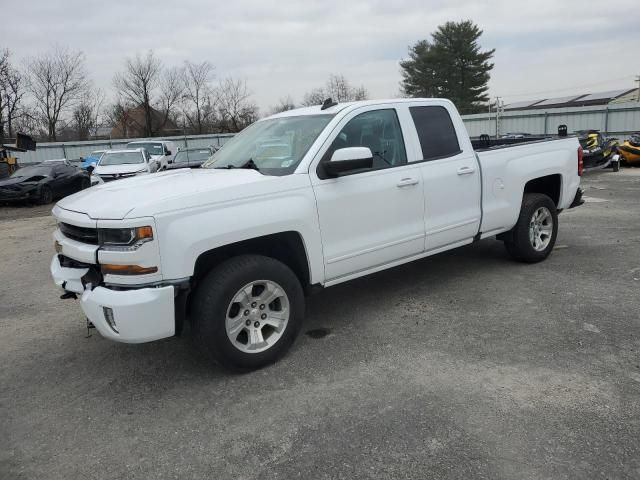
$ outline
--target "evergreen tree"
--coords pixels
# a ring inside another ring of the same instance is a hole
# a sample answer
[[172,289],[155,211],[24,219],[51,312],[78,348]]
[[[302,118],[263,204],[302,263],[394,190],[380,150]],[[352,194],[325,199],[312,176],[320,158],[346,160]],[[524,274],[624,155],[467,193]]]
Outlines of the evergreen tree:
[[432,97],[449,98],[464,113],[472,113],[479,110],[480,105],[488,102],[488,83],[493,65],[490,61],[496,49],[481,51],[478,41],[483,31],[470,20],[458,22],[448,22],[438,27],[429,40],[421,40],[409,49],[409,59],[400,61],[403,79],[400,87],[406,95],[412,97]]

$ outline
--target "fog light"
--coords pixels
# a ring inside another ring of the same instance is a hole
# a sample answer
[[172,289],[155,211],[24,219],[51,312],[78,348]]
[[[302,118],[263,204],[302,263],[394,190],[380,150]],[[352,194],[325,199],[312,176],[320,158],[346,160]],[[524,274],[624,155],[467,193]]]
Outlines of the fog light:
[[103,307],[103,313],[106,321],[110,327],[115,333],[119,333],[114,317],[113,311],[112,308],[108,307]]

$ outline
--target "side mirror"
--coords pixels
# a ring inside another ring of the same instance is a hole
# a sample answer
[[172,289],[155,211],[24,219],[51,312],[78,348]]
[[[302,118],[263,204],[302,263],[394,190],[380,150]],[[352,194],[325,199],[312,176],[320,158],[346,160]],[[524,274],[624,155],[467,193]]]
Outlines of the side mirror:
[[329,162],[324,163],[325,172],[331,177],[337,177],[349,172],[365,169],[371,169],[373,165],[373,156],[371,150],[367,147],[348,147],[335,150]]
[[168,156],[172,155],[172,152],[169,150],[165,150],[165,155]]
[[168,162],[168,164],[172,164],[173,163],[173,159],[169,159]]

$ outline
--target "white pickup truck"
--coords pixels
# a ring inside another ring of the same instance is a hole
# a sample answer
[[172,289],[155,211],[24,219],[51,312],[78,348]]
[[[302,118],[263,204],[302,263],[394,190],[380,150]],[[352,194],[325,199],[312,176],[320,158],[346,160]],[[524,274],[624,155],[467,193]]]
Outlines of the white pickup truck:
[[62,199],[52,211],[59,225],[54,234],[56,254],[51,261],[51,274],[66,298],[79,296],[82,311],[105,338],[128,343],[146,342],[179,334],[188,319],[197,344],[215,361],[233,370],[253,370],[274,361],[287,351],[301,328],[305,296],[316,287],[326,287],[497,235],[513,258],[530,263],[545,259],[553,248],[558,229],[558,212],[581,203],[581,150],[577,138],[567,137],[475,151],[461,119],[452,103],[441,99],[404,99],[336,104],[327,100],[324,105],[288,111],[260,120],[233,138],[198,170],[186,169],[111,182]]

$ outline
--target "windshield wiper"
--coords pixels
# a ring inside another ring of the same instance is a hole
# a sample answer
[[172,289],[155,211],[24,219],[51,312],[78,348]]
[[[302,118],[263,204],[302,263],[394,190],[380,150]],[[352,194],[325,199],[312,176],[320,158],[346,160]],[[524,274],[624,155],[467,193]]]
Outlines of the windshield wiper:
[[239,166],[234,166],[236,165],[231,164],[221,167],[213,167],[216,169],[253,169],[259,172],[260,170],[259,168],[251,158],[248,161],[243,164]]

